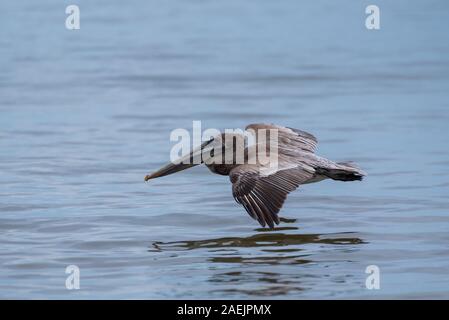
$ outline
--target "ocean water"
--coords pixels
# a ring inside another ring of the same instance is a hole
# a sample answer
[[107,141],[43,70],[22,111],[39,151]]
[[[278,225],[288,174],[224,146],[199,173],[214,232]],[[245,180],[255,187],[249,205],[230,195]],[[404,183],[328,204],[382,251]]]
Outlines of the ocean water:
[[[0,297],[34,299],[174,299],[179,298],[304,299],[449,298],[449,3],[445,1],[292,1],[94,1],[77,1],[81,12],[81,30],[65,29],[65,8],[71,1],[3,1],[0,10]],[[354,160],[369,174],[363,182],[326,181],[301,187],[290,195],[281,213],[282,223],[273,231],[261,229],[232,198],[229,178],[212,174],[203,166],[145,183],[143,177],[169,160],[171,130],[178,128],[191,130],[194,119],[202,121],[202,128],[243,128],[251,122],[270,122],[309,131],[319,138],[318,154],[336,161]],[[365,29],[365,7],[371,4],[379,5],[381,30]],[[68,290],[65,286],[69,264],[80,268],[80,290]],[[379,269],[380,289],[366,289],[367,267],[375,264]]]

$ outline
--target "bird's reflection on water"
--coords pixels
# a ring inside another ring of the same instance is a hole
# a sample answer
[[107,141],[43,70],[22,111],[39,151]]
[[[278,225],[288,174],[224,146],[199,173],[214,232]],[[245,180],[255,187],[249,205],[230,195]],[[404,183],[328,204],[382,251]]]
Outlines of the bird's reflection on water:
[[266,296],[267,297],[278,295],[283,295],[294,292],[300,292],[306,290],[301,284],[302,275],[287,275],[275,272],[257,271],[231,271],[233,272],[217,273],[209,280],[211,283],[219,285],[220,289],[214,291],[217,292],[221,292],[229,294]]
[[[210,294],[224,292],[231,294],[253,296],[271,296],[302,292],[318,277],[329,277],[329,275],[317,275],[301,268],[295,268],[293,273],[291,268],[296,265],[310,265],[316,259],[323,263],[323,255],[333,254],[332,260],[343,260],[348,257],[344,254],[351,251],[358,245],[366,243],[353,232],[318,234],[305,234],[297,233],[297,227],[280,227],[273,230],[260,228],[255,230],[255,234],[244,237],[229,237],[195,240],[164,242],[159,241],[153,242],[148,252],[170,253],[170,257],[176,257],[181,258],[184,254],[189,257],[201,257],[215,266],[210,268],[209,283],[215,284]],[[350,275],[339,275],[343,278],[330,279],[332,281],[346,281]],[[295,219],[283,219],[285,223],[293,223]]]
[[[269,232],[252,235],[247,237],[229,237],[199,240],[184,241],[164,242],[153,242],[151,251],[178,251],[200,249],[219,249],[249,247],[283,247],[316,243],[336,245],[343,245],[348,244],[352,245],[364,243],[362,239],[355,237],[351,237],[352,233],[326,234],[291,234],[275,232]],[[262,250],[268,252],[288,252],[302,250],[293,248],[283,248],[281,249],[268,249]],[[289,228],[278,228],[273,231],[287,230]],[[208,250],[211,252],[218,252],[218,250]]]
[[[246,237],[229,237],[199,240],[164,242],[157,241],[152,243],[152,247],[148,250],[151,252],[158,251],[179,251],[199,249],[209,249],[209,252],[214,252],[227,251],[227,249],[265,247],[260,251],[271,252],[277,252],[281,253],[301,251],[301,248],[291,246],[315,244],[343,245],[347,244],[352,245],[360,244],[364,243],[362,239],[354,237],[355,233],[349,232],[334,234],[308,234],[286,233],[280,231],[298,230],[298,227],[276,227],[275,229],[261,228],[255,229],[256,234]],[[283,223],[294,223],[297,219],[292,219],[280,218]],[[276,248],[278,247],[288,247],[286,248]]]

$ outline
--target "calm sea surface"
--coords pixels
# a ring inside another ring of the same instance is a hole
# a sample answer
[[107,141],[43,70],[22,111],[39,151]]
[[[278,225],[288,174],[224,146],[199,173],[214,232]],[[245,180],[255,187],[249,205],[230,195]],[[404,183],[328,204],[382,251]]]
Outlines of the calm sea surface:
[[[92,299],[97,298],[288,298],[449,298],[449,3],[445,1],[374,1],[380,7],[381,29],[375,32],[365,29],[365,9],[372,1],[191,1],[77,1],[81,11],[81,30],[65,30],[65,8],[71,1],[2,1],[0,16],[0,298]],[[241,128],[252,122],[272,122],[309,131],[319,138],[318,154],[337,161],[354,160],[369,174],[365,181],[349,183],[327,181],[302,187],[290,195],[281,213],[283,221],[275,231],[262,230],[233,199],[228,178],[212,174],[202,166],[144,184],[144,176],[169,160],[171,130],[178,128],[192,129],[192,120],[201,120],[204,128]],[[81,273],[80,290],[66,290],[66,266],[77,265]],[[380,290],[365,289],[366,266],[377,265],[380,270]]]

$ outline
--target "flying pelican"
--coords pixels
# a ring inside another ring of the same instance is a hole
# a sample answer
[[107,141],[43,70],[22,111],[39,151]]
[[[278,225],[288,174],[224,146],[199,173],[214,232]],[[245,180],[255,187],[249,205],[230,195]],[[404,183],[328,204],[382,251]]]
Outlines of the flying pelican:
[[[246,127],[246,132],[258,132],[254,136],[256,142],[252,145],[248,145],[247,138],[238,133],[224,133],[213,138],[194,150],[188,155],[181,158],[177,161],[170,163],[153,173],[145,176],[145,181],[164,176],[204,163],[214,173],[222,175],[228,175],[232,184],[232,191],[234,199],[245,208],[249,215],[263,227],[267,225],[271,228],[279,224],[278,214],[288,194],[296,189],[299,185],[316,182],[329,178],[334,180],[347,181],[362,180],[365,173],[352,162],[343,162],[337,163],[315,154],[317,140],[312,134],[296,129],[270,124],[251,124]],[[270,132],[268,143],[263,144],[269,156],[273,153],[269,143],[273,141],[270,131],[276,131],[277,161],[275,167],[266,162],[262,163],[252,150],[260,150],[261,135],[258,133],[263,131],[265,139]],[[225,152],[221,154],[222,158],[226,151],[232,150],[232,161],[211,161],[217,149]],[[236,161],[236,155],[238,151],[236,140],[244,138],[245,143],[243,149],[243,162]],[[200,160],[196,163],[191,160],[200,155]]]

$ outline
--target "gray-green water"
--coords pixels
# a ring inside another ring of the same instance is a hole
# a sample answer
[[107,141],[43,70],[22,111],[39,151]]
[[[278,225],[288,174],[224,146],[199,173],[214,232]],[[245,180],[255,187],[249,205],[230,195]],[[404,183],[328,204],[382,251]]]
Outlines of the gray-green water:
[[[69,1],[2,1],[0,13],[0,298],[290,298],[449,298],[449,129],[449,4],[445,1],[374,1],[381,9],[381,30],[371,32],[365,28],[365,7],[373,3],[365,1],[188,1],[78,1],[81,11],[81,30],[65,30],[65,8]],[[210,174],[203,166],[145,184],[142,177],[169,159],[169,133],[176,128],[191,128],[193,120],[202,120],[203,127],[236,128],[254,122],[272,122],[309,131],[319,138],[318,154],[334,160],[355,160],[369,175],[364,182],[345,183],[329,181],[304,186],[290,196],[281,213],[283,221],[276,231],[262,230],[233,199],[228,178]],[[76,264],[81,270],[81,290],[65,289],[65,266]],[[365,267],[375,264],[381,269],[380,291],[365,289]]]

